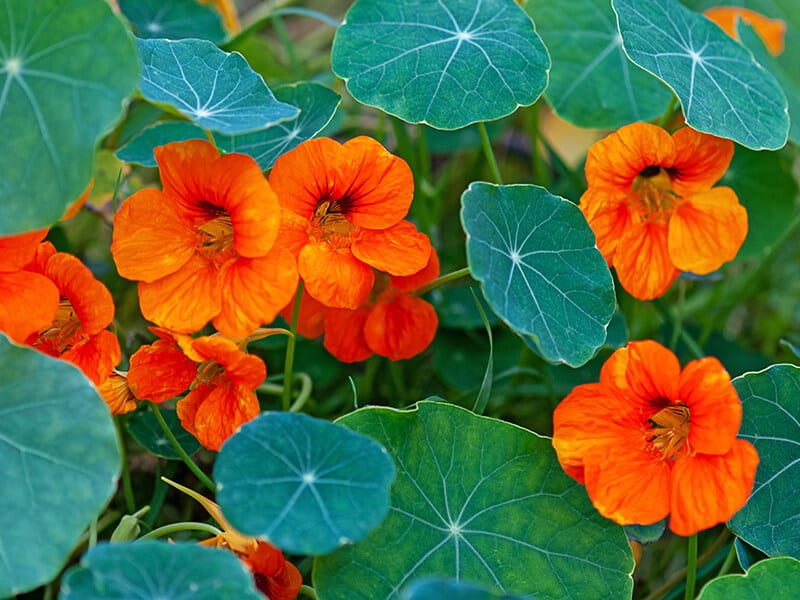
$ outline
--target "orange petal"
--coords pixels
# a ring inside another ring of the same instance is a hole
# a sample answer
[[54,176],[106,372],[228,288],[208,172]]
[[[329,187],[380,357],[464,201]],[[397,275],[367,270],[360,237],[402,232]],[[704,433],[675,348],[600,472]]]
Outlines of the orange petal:
[[217,270],[201,257],[194,255],[176,272],[151,283],[140,281],[138,290],[142,315],[147,319],[169,329],[179,332],[190,333],[198,331],[210,320],[219,313],[221,306],[221,286]]
[[685,456],[678,459],[674,465],[670,499],[671,507],[670,530],[679,535],[688,536],[728,520],[745,504],[752,490],[759,458],[755,449],[750,443],[743,440],[736,440],[730,450],[724,455],[711,455],[699,454],[693,457]]
[[16,271],[24,267],[33,259],[37,248],[42,239],[46,236],[48,229],[45,228],[24,233],[5,236],[0,236],[0,272],[7,272]]
[[683,127],[672,135],[676,149],[676,157],[674,163],[669,171],[674,191],[681,196],[685,196],[694,192],[706,190],[715,184],[726,172],[733,156],[734,148],[732,141],[696,131],[689,127]]
[[224,442],[243,424],[255,418],[259,413],[260,409],[258,401],[253,391],[241,385],[220,385],[216,386],[198,386],[177,403],[178,416],[186,429],[191,433],[208,449],[218,451]]
[[308,244],[301,250],[298,261],[299,273],[305,283],[305,290],[318,301],[329,307],[354,309],[359,307],[368,297],[374,281],[374,276],[370,267],[356,257],[346,248],[334,248],[326,242]]
[[129,387],[126,376],[115,370],[97,387],[98,392],[109,408],[113,416],[129,413],[136,410],[137,404],[136,399]]
[[206,188],[205,182],[209,165],[220,156],[216,148],[209,142],[205,140],[190,140],[169,143],[154,149],[154,155],[158,164],[159,172],[164,192],[180,202],[181,208],[191,208],[195,206],[195,200],[201,198]]
[[729,451],[739,431],[742,418],[742,409],[741,402],[726,370],[716,358],[709,357],[690,362],[680,374],[678,397],[688,406],[690,413],[689,447],[691,451],[706,454],[724,454]]
[[361,261],[381,271],[394,275],[404,276],[413,275],[422,270],[428,263],[431,251],[430,239],[424,234],[417,231],[416,227],[408,221],[401,221],[394,226],[381,230],[362,229],[357,235],[352,245],[353,255]]
[[[84,331],[88,334],[95,334],[106,328],[113,320],[115,310],[113,300],[110,293],[104,284],[96,279],[90,270],[78,259],[74,256],[63,252],[57,252],[47,260],[45,275],[51,279],[58,288],[61,295],[68,299],[79,320]],[[116,361],[112,366],[116,366]]]
[[401,291],[413,291],[433,281],[439,276],[440,270],[440,265],[438,255],[435,249],[431,245],[431,254],[425,267],[420,271],[414,274],[406,276],[391,276],[390,279],[392,286]]
[[[263,361],[257,356],[243,352],[234,341],[218,336],[206,336],[208,337],[190,338],[192,350],[202,361],[213,360],[224,368],[224,374],[216,374],[216,380],[220,382],[227,380],[236,385],[254,390],[266,379],[266,367]],[[197,374],[200,379],[202,374]]]
[[187,389],[194,379],[197,372],[197,365],[183,353],[176,343],[160,339],[149,345],[143,345],[131,356],[128,374],[128,384],[133,393],[140,399],[160,403],[179,395]]
[[608,264],[613,264],[618,243],[626,230],[632,226],[632,219],[631,212],[626,202],[629,193],[616,189],[597,187],[587,189],[581,198],[580,207],[588,223],[595,235],[598,248]]
[[276,247],[263,257],[253,258],[239,258],[225,270],[223,279],[220,312],[213,320],[214,325],[219,332],[229,337],[244,338],[262,324],[272,322],[280,310],[288,304],[297,288],[298,276],[295,257],[285,248]]
[[0,272],[0,330],[19,343],[23,343],[31,335],[42,330],[54,321],[60,300],[59,290],[50,279],[41,274],[25,271]]
[[303,247],[308,243],[309,239],[308,233],[309,225],[308,221],[287,209],[281,208],[281,222],[275,246],[285,248],[297,256]]
[[111,331],[103,330],[93,335],[89,336],[86,340],[71,347],[62,354],[61,358],[77,366],[95,385],[99,385],[111,374],[112,370],[121,360],[121,351],[117,337]]
[[365,360],[374,354],[366,341],[364,334],[364,324],[369,314],[369,308],[363,307],[356,310],[336,309],[331,309],[326,312],[324,347],[334,356],[342,362],[356,362]]
[[782,53],[784,48],[784,39],[786,28],[785,22],[779,19],[771,19],[753,10],[737,7],[714,7],[706,10],[702,13],[713,21],[731,37],[738,40],[736,29],[736,19],[738,18],[751,25],[762,40],[770,53],[776,56]]
[[196,232],[180,219],[172,205],[170,197],[156,190],[147,189],[139,191],[122,204],[115,217],[111,250],[117,269],[121,276],[133,280],[151,282],[175,272],[192,257],[199,242]]
[[718,269],[723,263],[733,259],[744,241],[748,228],[748,218],[746,209],[740,205],[734,191],[726,187],[716,187],[708,191],[697,193],[687,198],[676,210],[670,219],[668,241],[670,258],[678,269],[699,274],[706,274]]
[[438,323],[437,315],[432,305],[422,299],[406,293],[399,293],[388,289],[379,299],[370,312],[364,324],[364,336],[368,346],[375,353],[393,360],[408,359],[424,351],[434,339]]
[[639,300],[648,300],[659,297],[664,294],[680,273],[673,264],[668,249],[668,229],[666,224],[645,222],[629,226],[620,240],[614,255],[614,264],[620,283],[625,290]]
[[627,353],[627,363],[625,373],[628,388],[632,393],[659,410],[665,406],[666,402],[678,402],[678,384],[681,371],[677,357],[668,349],[656,342],[651,340],[630,342],[626,349]]
[[[310,339],[322,336],[324,332],[324,319],[327,308],[307,293],[303,293],[301,298],[296,331],[302,336]],[[285,308],[281,311],[281,315],[287,323],[291,324],[292,320],[295,300],[293,298]]]

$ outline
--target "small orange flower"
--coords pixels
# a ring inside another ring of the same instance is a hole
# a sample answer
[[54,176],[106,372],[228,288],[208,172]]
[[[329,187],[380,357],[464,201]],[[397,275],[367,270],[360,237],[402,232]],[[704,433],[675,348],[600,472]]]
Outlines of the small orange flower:
[[555,409],[553,443],[562,466],[569,475],[585,485],[593,504],[601,514],[621,524],[652,524],[670,515],[670,529],[677,534],[687,536],[730,519],[745,503],[753,487],[758,458],[755,448],[748,442],[737,438],[742,416],[741,403],[727,373],[717,359],[711,357],[690,362],[682,371],[674,354],[654,341],[640,341],[615,351],[602,368],[599,383],[578,385]]
[[126,373],[114,369],[110,375],[102,382],[97,386],[98,392],[105,402],[114,416],[131,412],[135,410],[137,406],[137,399],[129,387]]
[[220,155],[209,142],[195,140],[173,143],[155,149],[164,191],[141,189],[123,204],[116,216],[111,250],[119,272],[123,277],[139,281],[139,295],[142,313],[147,319],[174,331],[188,333],[198,331],[211,319],[218,330],[229,337],[244,338],[261,324],[271,322],[295,292],[298,279],[295,259],[289,251],[275,246],[280,220],[280,209],[277,199],[255,161],[242,154]]
[[405,219],[413,197],[413,176],[407,164],[387,151],[374,139],[359,136],[342,145],[329,138],[310,139],[277,159],[269,178],[283,209],[280,244],[297,253],[299,271],[308,294],[329,307],[356,309],[368,298],[374,282],[373,268],[394,275],[410,275],[422,269],[429,259],[430,241]]
[[193,382],[197,373],[197,364],[182,351],[175,336],[163,329],[153,327],[149,329],[160,338],[151,344],[142,346],[130,357],[130,366],[127,378],[132,393],[139,399],[160,403],[175,397],[184,392]]
[[739,7],[726,6],[709,8],[702,13],[716,24],[727,34],[734,39],[739,40],[736,30],[736,20],[740,19],[753,27],[756,33],[763,41],[767,49],[772,55],[776,56],[782,53],[784,48],[784,39],[786,28],[785,22],[779,19],[771,19],[755,11]]
[[585,166],[588,188],[581,198],[580,207],[596,236],[599,249],[609,264],[615,268],[621,284],[633,297],[646,300],[662,296],[681,271],[708,274],[735,257],[747,234],[747,214],[733,190],[727,187],[712,187],[726,171],[733,154],[733,143],[686,127],[671,135],[662,128],[646,123],[633,123],[597,142],[590,148]]

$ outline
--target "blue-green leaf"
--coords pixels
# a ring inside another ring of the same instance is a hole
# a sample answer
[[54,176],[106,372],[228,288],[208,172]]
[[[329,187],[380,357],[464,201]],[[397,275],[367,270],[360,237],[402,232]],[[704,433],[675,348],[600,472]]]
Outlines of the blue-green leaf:
[[613,282],[605,261],[596,246],[594,235],[580,211],[573,203],[551,194],[545,188],[529,185],[498,186],[477,181],[462,196],[462,222],[467,235],[467,260],[473,276],[480,281],[487,299],[495,312],[515,330],[532,341],[533,347],[547,360],[564,362],[572,366],[584,364],[605,341],[607,328],[616,308]]
[[253,71],[241,54],[224,52],[207,40],[190,39],[173,41],[164,39],[139,39],[137,42],[143,65],[140,87],[142,95],[149,101],[170,106],[205,129],[229,135],[247,133],[260,130],[298,115],[298,108],[276,100],[260,75]]
[[30,348],[15,346],[0,334],[0,481],[4,481],[0,514],[0,597],[7,597],[32,589],[53,579],[66,562],[73,547],[81,534],[114,493],[121,462],[114,425],[108,409],[92,385],[79,370],[66,362],[51,358]]
[[393,464],[382,447],[368,438],[335,424],[300,414],[284,413],[267,413],[246,424],[223,445],[214,468],[214,478],[218,486],[217,500],[225,516],[238,531],[268,540],[285,551],[300,554],[325,554],[340,546],[360,540],[384,518],[389,508],[389,487],[395,476]]
[[402,596],[402,600],[441,600],[445,599],[458,600],[523,600],[522,596],[504,594],[500,591],[488,589],[479,585],[448,579],[425,578],[413,581],[405,590]]
[[[152,412],[147,411],[134,413],[127,422],[127,429],[131,436],[152,454],[164,458],[174,460],[179,460],[183,459],[175,450]],[[161,414],[173,434],[185,452],[190,456],[199,450],[200,444],[197,439],[183,428],[178,418],[175,410],[162,410]]]
[[169,39],[200,38],[219,43],[225,39],[226,34],[223,28],[221,15],[210,6],[201,4],[196,0],[118,0],[120,9],[134,27],[138,38],[165,38]]
[[382,109],[411,123],[424,123],[438,129],[453,130],[476,122],[496,120],[537,101],[547,84],[550,61],[548,54],[531,21],[514,0],[441,0],[434,2],[427,0],[357,0],[349,10],[335,37],[332,52],[333,71],[345,80],[349,91],[357,101]]
[[0,0],[0,49],[0,132],[13,145],[0,155],[0,236],[50,225],[60,218],[69,204],[78,198],[90,180],[97,141],[121,116],[127,96],[137,87],[139,69],[135,46],[129,34],[104,0]]
[[731,139],[751,149],[778,149],[786,143],[789,127],[786,97],[774,77],[754,61],[751,54],[705,17],[684,7],[676,0],[611,0],[617,15],[625,51],[631,60],[663,81],[674,90],[681,103],[687,124],[700,131]]
[[704,586],[697,600],[795,600],[800,589],[800,561],[787,557],[780,557],[761,561],[748,570],[745,575],[728,575],[714,579]]

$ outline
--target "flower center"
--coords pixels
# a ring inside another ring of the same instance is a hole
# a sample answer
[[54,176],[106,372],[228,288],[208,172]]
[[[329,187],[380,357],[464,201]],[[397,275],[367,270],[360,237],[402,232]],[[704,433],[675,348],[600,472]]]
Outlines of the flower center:
[[628,205],[641,221],[651,221],[664,223],[668,221],[675,208],[677,202],[680,198],[672,189],[671,178],[668,171],[660,166],[652,165],[644,168],[634,179],[632,186],[632,192],[629,198]]
[[675,459],[675,455],[685,450],[688,445],[687,440],[690,428],[690,411],[688,407],[682,404],[667,406],[648,419],[648,425],[646,441],[651,444],[653,448],[661,453],[664,460]]
[[348,246],[350,236],[356,226],[349,222],[344,213],[344,208],[339,200],[323,200],[317,206],[311,221],[313,226],[313,236],[316,240],[325,241],[336,244],[336,242],[345,242]]
[[43,346],[50,349],[57,354],[61,354],[85,337],[80,320],[76,313],[69,299],[62,297],[59,304],[54,321],[50,326],[40,332],[38,339],[34,345]]
[[190,387],[193,389],[200,384],[217,384],[223,377],[225,373],[225,368],[219,363],[213,360],[209,360],[198,365],[196,378]]
[[201,254],[219,269],[225,264],[238,256],[233,247],[234,239],[234,230],[230,215],[225,211],[198,227],[201,237],[199,248]]

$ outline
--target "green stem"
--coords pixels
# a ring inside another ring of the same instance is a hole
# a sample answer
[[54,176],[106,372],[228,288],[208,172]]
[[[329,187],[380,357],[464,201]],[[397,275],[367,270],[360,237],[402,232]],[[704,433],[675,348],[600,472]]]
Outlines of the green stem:
[[135,512],[136,508],[135,500],[131,482],[129,466],[127,458],[122,430],[119,418],[115,418],[114,420],[118,437],[118,445],[120,450],[122,463],[122,475],[123,493],[127,512],[130,514]]
[[268,382],[263,382],[255,391],[276,396],[282,396],[285,385],[281,384],[280,385]]
[[689,537],[688,541],[686,587],[684,597],[685,600],[691,600],[694,598],[696,581],[697,566],[698,534],[696,533]]
[[681,333],[683,331],[682,327],[684,314],[686,287],[686,281],[683,279],[679,279],[678,284],[678,297],[673,317],[673,326],[672,333],[669,345],[670,350],[674,351]]
[[363,375],[359,380],[358,393],[356,398],[370,398],[373,392],[374,384],[377,375],[382,361],[380,357],[375,355],[369,358],[368,358],[365,364]]
[[401,367],[398,362],[390,360],[389,363],[389,373],[396,390],[397,396],[400,401],[400,406],[406,406],[407,391],[403,380]]
[[541,138],[540,119],[540,106],[534,106],[530,110],[526,111],[527,123],[531,140],[531,163],[533,180],[543,186],[549,188],[551,183],[547,166],[543,158],[539,143]]
[[401,156],[408,163],[413,173],[417,173],[419,171],[413,145],[411,139],[407,130],[405,122],[395,117],[390,117],[390,123],[396,139],[397,147],[397,154]]
[[142,536],[138,539],[155,539],[169,535],[181,531],[203,531],[215,536],[223,532],[219,529],[210,524],[199,522],[181,522],[165,525],[153,530]]
[[471,272],[469,267],[465,267],[439,277],[433,281],[423,286],[414,292],[415,295],[420,296],[437,287],[444,284],[470,275]]
[[312,387],[312,381],[309,375],[305,373],[296,373],[295,377],[301,381],[301,388],[295,401],[289,409],[289,412],[299,412],[303,407],[311,395]]
[[730,549],[723,563],[718,572],[717,577],[724,575],[730,570],[733,564],[736,559],[736,549],[735,544],[732,544]]
[[212,492],[216,492],[216,487],[214,483],[198,466],[191,458],[182,447],[172,432],[161,414],[160,410],[154,402],[149,405],[155,417],[172,446],[187,466],[204,486]]
[[485,124],[482,122],[478,122],[477,126],[481,139],[483,151],[489,164],[489,167],[493,178],[498,185],[502,185],[503,183],[499,169],[488,134]]
[[209,130],[204,130],[204,132],[208,140],[214,147],[214,148],[218,150],[216,142],[213,133]]
[[290,330],[292,334],[288,339],[285,358],[283,387],[282,398],[282,411],[288,411],[291,406],[291,402],[293,378],[293,368],[296,339],[296,333],[303,290],[304,285],[302,280],[298,287],[294,302]]
[[272,15],[272,21],[274,29],[281,44],[286,51],[294,78],[296,81],[305,79],[305,74],[301,62],[299,61],[295,50],[293,41],[287,30],[282,18],[276,11]]
[[165,498],[168,487],[161,480],[161,460],[156,460],[155,485],[150,502],[151,511],[146,516],[144,523],[150,530],[157,521]]
[[671,98],[667,108],[660,119],[659,123],[660,127],[665,128],[674,114],[675,108],[677,101],[677,97],[673,94]]
[[317,600],[318,597],[315,591],[312,587],[306,585],[302,585],[298,593],[304,595],[313,600]]
[[97,543],[98,539],[98,520],[96,516],[89,524],[89,529],[88,548],[91,549],[95,547]]

